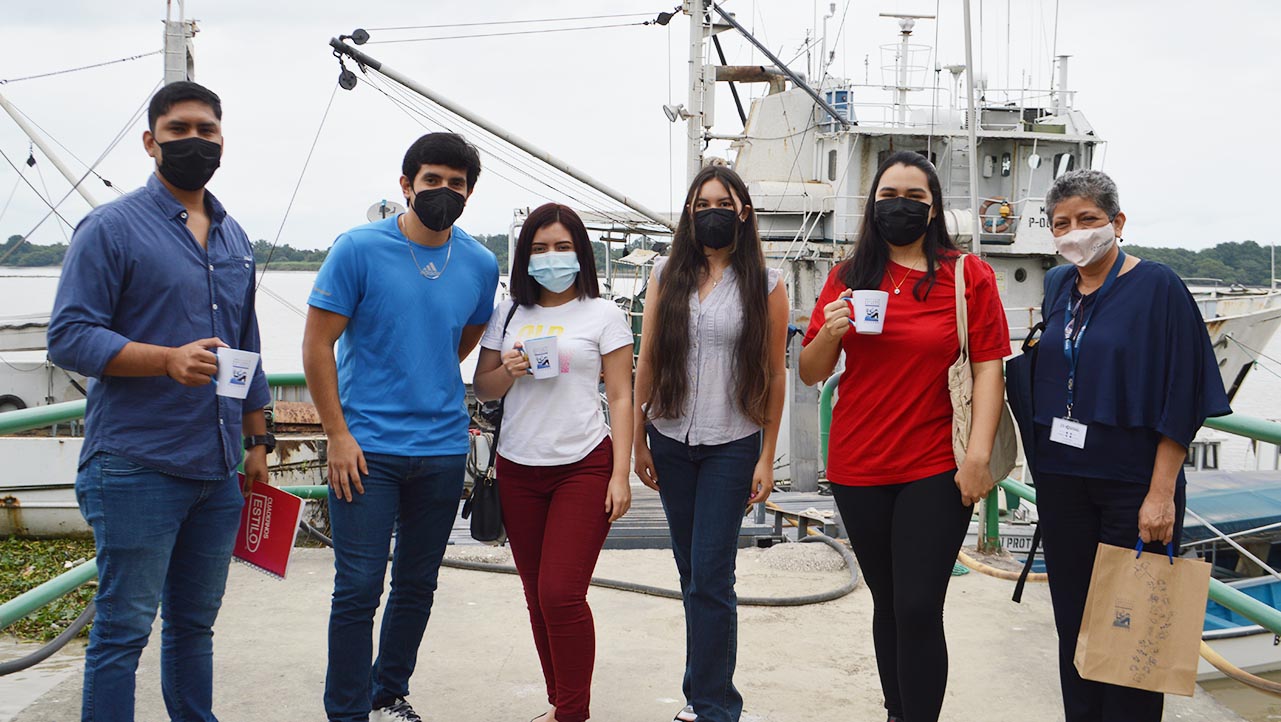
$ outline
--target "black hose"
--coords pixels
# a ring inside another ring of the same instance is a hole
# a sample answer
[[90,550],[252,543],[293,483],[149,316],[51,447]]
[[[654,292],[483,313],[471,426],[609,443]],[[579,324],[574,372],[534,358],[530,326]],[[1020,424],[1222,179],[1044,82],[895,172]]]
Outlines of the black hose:
[[[824,543],[835,550],[841,555],[850,574],[850,579],[842,586],[833,590],[806,595],[775,597],[739,596],[737,602],[741,606],[767,606],[778,607],[801,606],[832,601],[847,595],[856,589],[858,584],[858,569],[855,556],[849,548],[832,538],[818,532],[799,540],[801,543],[812,542]],[[656,586],[599,577],[593,577],[589,583],[593,586],[672,599],[683,599],[680,591]],[[516,575],[518,570],[511,565],[449,559],[445,557],[440,565],[449,568]],[[333,548],[332,540],[303,519],[300,523],[304,530],[326,546]]]
[[57,637],[30,654],[18,659],[4,662],[0,662],[0,677],[22,671],[42,662],[60,650],[83,630],[94,618],[96,611],[96,604],[91,600],[86,607],[70,626]]

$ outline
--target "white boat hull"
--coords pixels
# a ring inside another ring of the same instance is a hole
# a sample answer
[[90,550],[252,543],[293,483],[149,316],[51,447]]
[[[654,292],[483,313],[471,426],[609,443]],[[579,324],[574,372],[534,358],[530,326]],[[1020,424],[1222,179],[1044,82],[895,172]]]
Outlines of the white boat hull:
[[[1249,673],[1256,674],[1274,671],[1281,669],[1281,638],[1269,631],[1257,626],[1251,626],[1230,630],[1222,630],[1219,637],[1214,639],[1206,638],[1207,643],[1219,654],[1234,665]],[[1199,659],[1197,680],[1201,681],[1221,678],[1225,676],[1205,660]]]

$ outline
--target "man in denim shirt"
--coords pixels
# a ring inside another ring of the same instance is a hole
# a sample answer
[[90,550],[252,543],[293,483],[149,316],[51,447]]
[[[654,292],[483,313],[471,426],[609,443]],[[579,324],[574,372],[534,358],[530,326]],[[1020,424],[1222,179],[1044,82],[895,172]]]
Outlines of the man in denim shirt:
[[134,720],[135,670],[162,602],[161,683],[169,718],[212,722],[212,629],[221,601],[243,500],[235,469],[242,456],[242,426],[246,485],[267,479],[266,455],[275,442],[266,432],[263,411],[271,396],[261,368],[256,368],[246,400],[215,395],[216,347],[226,346],[259,352],[259,336],[254,309],[254,264],[248,236],[204,187],[219,165],[222,148],[220,99],[195,82],[174,82],[152,98],[143,144],[158,166],[145,187],[94,210],[78,225],[64,264],[48,334],[49,357],[54,363],[96,379],[88,390],[85,437],[75,489],[80,509],[95,533],[98,569],[97,614],[85,660],[82,720],[100,722]]

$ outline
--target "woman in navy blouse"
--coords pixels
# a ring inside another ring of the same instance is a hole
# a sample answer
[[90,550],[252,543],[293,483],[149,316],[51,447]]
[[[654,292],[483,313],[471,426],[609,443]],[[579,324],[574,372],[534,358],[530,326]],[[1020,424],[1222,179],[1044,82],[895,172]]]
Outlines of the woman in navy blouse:
[[1046,277],[1045,326],[1034,376],[1035,442],[1034,476],[1059,643],[1061,683],[1067,722],[1160,721],[1164,697],[1158,693],[1083,680],[1074,668],[1073,657],[1098,543],[1133,548],[1140,539],[1149,551],[1162,553],[1179,545],[1185,506],[1185,481],[1182,466],[1190,442],[1206,418],[1231,413],[1202,316],[1184,282],[1166,265],[1125,255],[1118,244],[1126,219],[1120,209],[1116,184],[1101,171],[1083,170],[1061,175],[1047,194],[1046,207],[1058,252],[1073,265],[1054,268]]

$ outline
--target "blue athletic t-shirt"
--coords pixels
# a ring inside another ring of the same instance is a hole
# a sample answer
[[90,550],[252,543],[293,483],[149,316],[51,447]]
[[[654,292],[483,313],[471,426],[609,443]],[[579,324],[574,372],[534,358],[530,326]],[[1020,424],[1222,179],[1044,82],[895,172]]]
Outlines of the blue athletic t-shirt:
[[[350,318],[338,343],[337,362],[339,393],[345,419],[354,438],[366,452],[403,456],[436,456],[462,454],[468,451],[468,420],[457,352],[463,326],[485,324],[491,315],[498,278],[496,256],[455,225],[449,242],[437,249],[413,244],[399,230],[397,216],[354,228],[336,239],[319,273],[308,301],[309,305]],[[419,271],[432,265],[441,275],[431,280]]]

